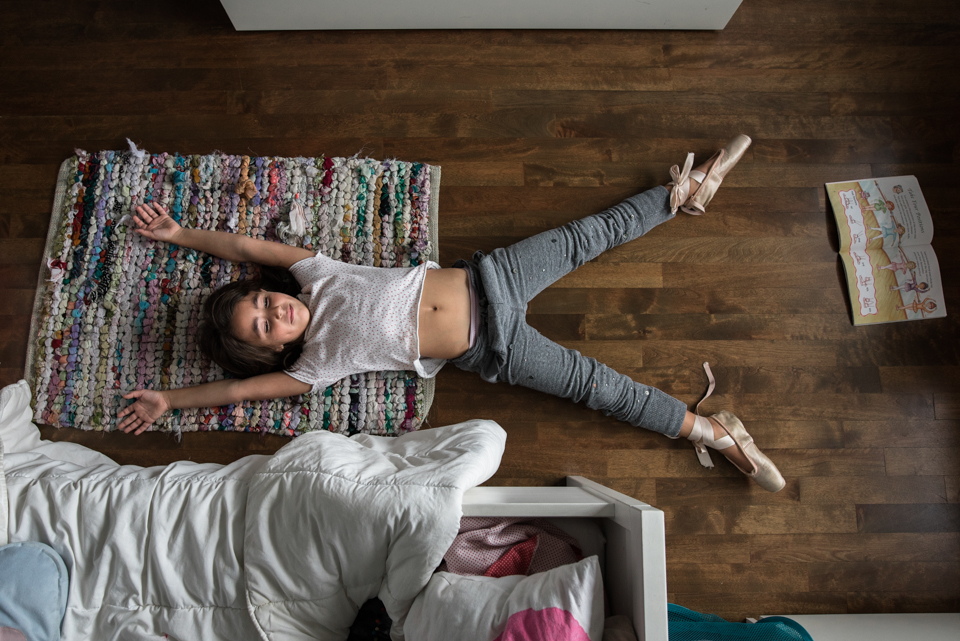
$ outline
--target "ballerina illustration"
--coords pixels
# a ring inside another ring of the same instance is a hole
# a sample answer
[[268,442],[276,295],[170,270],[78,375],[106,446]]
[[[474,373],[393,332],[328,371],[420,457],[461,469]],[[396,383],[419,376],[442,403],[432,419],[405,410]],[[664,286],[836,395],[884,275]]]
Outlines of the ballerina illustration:
[[912,311],[915,313],[931,313],[937,309],[937,305],[935,301],[929,298],[927,298],[922,301],[915,301],[908,305],[897,305],[897,311]]
[[891,200],[877,199],[871,205],[869,200],[865,198],[869,204],[868,210],[875,212],[882,212],[891,215],[895,208],[895,204]]
[[884,270],[888,270],[896,272],[901,270],[905,275],[909,271],[916,269],[916,263],[913,261],[902,261],[896,262],[896,261],[883,266],[880,266],[879,269]]
[[892,245],[896,245],[905,232],[904,226],[899,223],[891,216],[891,219],[887,225],[881,224],[881,227],[868,227],[867,231],[876,231],[880,232],[880,235],[871,237],[867,236],[869,240],[874,240],[882,237],[884,244],[888,236],[893,239]]
[[897,286],[890,286],[890,291],[896,291],[924,293],[929,291],[929,285],[926,281],[917,282],[916,277],[912,275],[911,279],[906,281],[903,285]]

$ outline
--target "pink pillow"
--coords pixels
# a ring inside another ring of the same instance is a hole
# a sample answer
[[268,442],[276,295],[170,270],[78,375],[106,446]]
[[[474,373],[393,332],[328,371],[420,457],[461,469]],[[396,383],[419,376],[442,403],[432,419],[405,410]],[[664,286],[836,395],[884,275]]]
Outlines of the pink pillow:
[[553,641],[601,641],[603,632],[603,606],[602,579],[597,557],[593,556],[579,562],[529,576],[510,576],[499,578],[457,575],[444,572],[436,573],[414,602],[403,626],[405,638],[420,641],[447,641],[451,639],[486,641],[530,641],[546,639]]

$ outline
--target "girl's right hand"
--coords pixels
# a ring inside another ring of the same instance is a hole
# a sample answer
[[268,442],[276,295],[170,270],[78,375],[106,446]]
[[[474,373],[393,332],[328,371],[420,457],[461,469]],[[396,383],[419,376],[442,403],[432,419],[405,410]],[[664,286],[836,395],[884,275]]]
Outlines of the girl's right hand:
[[149,203],[137,206],[133,219],[137,233],[150,239],[169,243],[173,243],[181,230],[180,225],[174,221],[162,207],[155,203]]
[[118,414],[118,419],[124,419],[118,424],[117,429],[128,433],[135,430],[134,434],[138,435],[146,430],[170,408],[170,404],[164,393],[152,390],[143,389],[133,391],[123,396],[126,400],[136,398],[136,402],[121,410]]

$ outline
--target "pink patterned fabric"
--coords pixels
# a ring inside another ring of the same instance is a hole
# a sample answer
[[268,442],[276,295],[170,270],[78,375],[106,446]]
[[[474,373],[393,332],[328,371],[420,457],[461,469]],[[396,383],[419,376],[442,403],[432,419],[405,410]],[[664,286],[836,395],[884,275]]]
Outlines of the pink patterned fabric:
[[[543,519],[463,517],[459,532],[444,558],[449,572],[461,575],[506,576],[512,574],[532,574],[545,571],[581,560],[583,556],[576,539]],[[511,549],[519,544],[525,544],[511,555]]]
[[548,639],[552,641],[590,641],[590,637],[570,612],[556,607],[552,607],[541,610],[527,609],[513,614],[508,618],[504,632],[493,641],[542,641]]
[[515,575],[526,575],[538,547],[539,537],[535,534],[533,537],[515,545],[511,548],[489,567],[483,576],[498,578]]

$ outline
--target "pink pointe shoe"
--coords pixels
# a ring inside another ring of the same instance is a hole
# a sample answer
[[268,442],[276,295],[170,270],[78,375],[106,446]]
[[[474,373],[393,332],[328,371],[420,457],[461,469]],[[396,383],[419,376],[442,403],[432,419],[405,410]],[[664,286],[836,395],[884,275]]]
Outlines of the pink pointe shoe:
[[[682,171],[676,164],[669,170],[674,182],[668,184],[673,187],[670,202],[672,215],[679,209],[691,215],[700,215],[704,213],[706,205],[711,201],[723,179],[742,157],[752,142],[751,137],[741,134],[734,138],[722,149],[718,151],[708,160],[709,168],[706,174],[700,171],[691,171],[695,155],[689,152]],[[699,181],[699,185],[691,194],[692,180]]]
[[744,469],[735,463],[735,467],[768,491],[777,492],[785,486],[785,481],[774,463],[760,451],[740,420],[730,412],[722,411],[712,416],[728,435],[715,440],[713,426],[709,420],[699,414],[699,405],[711,395],[715,387],[715,380],[707,362],[703,366],[709,381],[708,391],[697,405],[697,417],[688,439],[693,441],[701,465],[708,468],[714,468],[707,447],[720,450],[736,445],[750,464],[750,469]]

